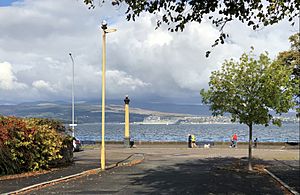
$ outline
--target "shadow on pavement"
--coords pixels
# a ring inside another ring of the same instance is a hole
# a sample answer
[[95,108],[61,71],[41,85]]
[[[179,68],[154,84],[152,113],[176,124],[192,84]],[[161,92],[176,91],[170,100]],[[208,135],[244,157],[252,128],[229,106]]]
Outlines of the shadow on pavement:
[[270,171],[283,181],[292,188],[292,189],[298,191],[296,192],[300,192],[300,168],[299,170],[300,163],[298,160],[286,161],[277,160],[269,162],[271,165],[266,168]]
[[21,178],[12,179],[0,180],[0,194],[9,192],[21,189],[22,188],[40,183],[52,180],[79,173],[88,170],[93,169],[99,167],[98,163],[97,165],[97,159],[76,159],[76,165],[74,162],[73,164],[69,166],[61,167],[57,170],[51,171],[45,174],[38,175],[34,175],[29,177],[19,177]]
[[[150,189],[150,192],[154,194],[283,194],[283,192],[277,184],[266,174],[257,172],[249,172],[247,169],[247,159],[227,158],[208,158],[188,162],[175,164],[169,167],[161,166],[156,169],[151,169],[141,174],[142,177],[134,177],[131,181],[133,185],[143,185]],[[144,192],[138,190],[137,194],[143,194]]]

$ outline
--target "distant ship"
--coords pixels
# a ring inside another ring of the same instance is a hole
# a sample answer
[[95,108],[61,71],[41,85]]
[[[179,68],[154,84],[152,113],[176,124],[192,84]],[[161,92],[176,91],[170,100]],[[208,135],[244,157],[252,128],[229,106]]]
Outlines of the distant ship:
[[176,124],[177,120],[175,119],[162,119],[162,118],[158,116],[154,116],[152,115],[147,117],[140,123],[143,124],[163,124],[167,125],[172,124]]

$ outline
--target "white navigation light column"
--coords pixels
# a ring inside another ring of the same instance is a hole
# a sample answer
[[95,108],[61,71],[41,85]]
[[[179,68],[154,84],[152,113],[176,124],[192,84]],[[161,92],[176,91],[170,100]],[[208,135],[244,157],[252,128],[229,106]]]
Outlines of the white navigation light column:
[[76,126],[78,125],[74,123],[75,112],[74,109],[74,61],[71,53],[69,53],[72,63],[72,124],[69,124],[70,127],[71,125],[72,131],[72,137],[75,137],[75,126]]
[[104,170],[105,170],[106,155],[105,148],[105,88],[106,76],[105,78],[106,70],[106,34],[109,33],[114,32],[117,30],[115,29],[109,29],[108,30],[106,21],[103,21],[101,27],[102,31],[103,29],[102,40],[102,132],[101,151],[101,169]]

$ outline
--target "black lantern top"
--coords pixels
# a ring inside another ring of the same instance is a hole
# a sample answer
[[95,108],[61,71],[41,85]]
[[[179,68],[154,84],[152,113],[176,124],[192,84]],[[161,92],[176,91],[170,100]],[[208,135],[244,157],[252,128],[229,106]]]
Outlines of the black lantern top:
[[127,95],[124,100],[125,104],[129,104],[130,100]]
[[103,19],[101,26],[101,28],[105,31],[107,28],[107,22],[104,20]]

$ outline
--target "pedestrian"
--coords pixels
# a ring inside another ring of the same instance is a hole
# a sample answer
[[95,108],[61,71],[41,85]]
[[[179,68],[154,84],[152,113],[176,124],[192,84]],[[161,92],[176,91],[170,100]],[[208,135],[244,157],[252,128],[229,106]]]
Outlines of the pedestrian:
[[232,137],[231,142],[231,146],[229,147],[233,148],[236,148],[237,146],[237,142],[238,138],[236,133],[234,133],[234,135]]
[[130,148],[133,148],[134,144],[134,140],[131,136],[130,138],[130,142],[129,140]]
[[191,134],[188,134],[188,148],[192,148],[192,138]]
[[254,143],[254,148],[258,148],[257,147],[258,138],[255,138]]
[[137,146],[136,145],[133,137],[130,137],[130,143],[129,141],[130,147],[131,148],[136,148]]
[[192,134],[191,137],[192,144],[192,148],[196,148],[197,147],[196,143],[196,139],[195,135]]

